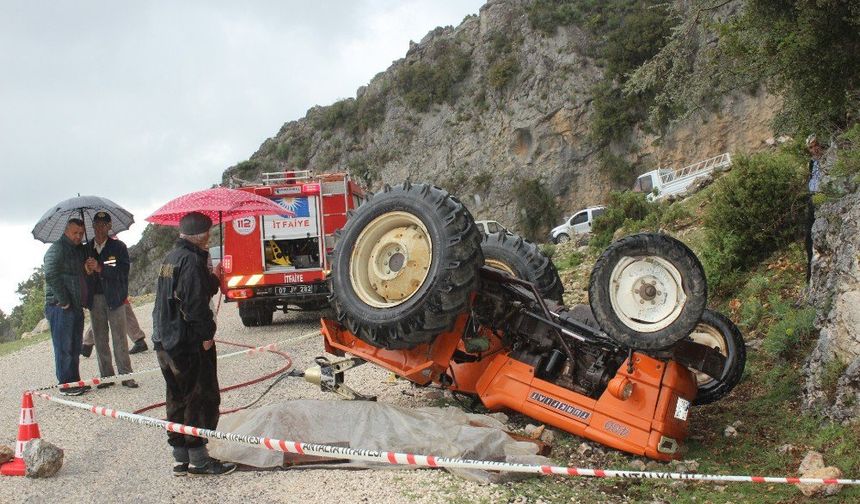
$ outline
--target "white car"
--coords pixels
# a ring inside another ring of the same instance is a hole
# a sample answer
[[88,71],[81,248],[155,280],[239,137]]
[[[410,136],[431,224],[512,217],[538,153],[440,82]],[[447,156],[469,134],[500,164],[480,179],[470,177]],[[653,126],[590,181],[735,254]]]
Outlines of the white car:
[[564,243],[569,241],[575,234],[585,234],[590,233],[593,222],[595,218],[605,212],[605,207],[601,206],[596,206],[581,210],[575,213],[562,224],[556,227],[551,230],[551,238],[554,243]]

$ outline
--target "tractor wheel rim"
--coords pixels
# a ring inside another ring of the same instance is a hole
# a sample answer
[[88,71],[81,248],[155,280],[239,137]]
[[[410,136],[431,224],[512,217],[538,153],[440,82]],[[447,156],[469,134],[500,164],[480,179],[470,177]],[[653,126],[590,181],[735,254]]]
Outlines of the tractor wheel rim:
[[485,258],[485,265],[505,272],[518,279],[518,277],[512,267],[508,264],[500,260],[494,259]]
[[426,227],[420,219],[414,215],[406,212],[398,211],[383,214],[372,221],[362,230],[357,239],[351,255],[349,269],[351,285],[355,293],[365,303],[376,308],[387,308],[399,305],[411,298],[426,281],[432,261],[432,242]]
[[[728,356],[727,344],[725,339],[717,328],[711,326],[703,323],[699,323],[689,337],[695,342],[718,350],[724,357]],[[698,371],[692,370],[696,378],[699,387],[711,381],[715,379],[704,373]]]
[[650,333],[664,329],[674,322],[682,312],[687,300],[683,287],[681,275],[677,268],[665,259],[654,256],[638,256],[636,257],[625,257],[614,267],[610,276],[609,287],[610,300],[614,314],[628,327],[637,332]]

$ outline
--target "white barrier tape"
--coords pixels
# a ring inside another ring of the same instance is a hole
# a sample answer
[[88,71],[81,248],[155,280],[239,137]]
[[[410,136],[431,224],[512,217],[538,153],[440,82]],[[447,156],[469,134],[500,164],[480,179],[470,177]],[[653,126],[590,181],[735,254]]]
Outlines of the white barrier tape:
[[224,432],[188,426],[99,406],[62,399],[39,392],[33,394],[56,403],[89,411],[99,415],[191,436],[216,439],[245,444],[268,450],[332,458],[424,467],[470,469],[549,475],[578,476],[605,478],[653,479],[728,482],[846,485],[860,485],[860,479],[830,479],[719,475],[594,469],[473,460],[384,451],[364,450],[317,444],[312,444]]
[[[107,377],[96,377],[86,380],[55,385],[50,385],[27,389],[34,392],[55,389],[67,389],[73,387],[91,386],[109,383],[115,383],[143,375],[154,373],[161,372],[160,366],[149,369],[126,374]],[[277,346],[295,343],[320,334],[318,330],[300,336],[258,347],[243,350],[227,354],[217,355],[218,360],[231,358],[242,355],[274,350]]]

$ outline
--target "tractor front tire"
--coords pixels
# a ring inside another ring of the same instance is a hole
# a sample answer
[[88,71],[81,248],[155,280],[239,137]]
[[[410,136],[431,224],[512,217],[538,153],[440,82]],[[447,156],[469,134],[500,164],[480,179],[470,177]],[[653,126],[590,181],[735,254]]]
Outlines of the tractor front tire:
[[699,372],[694,372],[698,386],[698,392],[693,405],[703,405],[713,403],[729,393],[740,381],[745,367],[746,357],[745,343],[740,331],[732,321],[720,313],[706,309],[703,313],[701,320],[689,337],[693,341],[716,349],[727,359],[722,374],[719,378],[714,378]]
[[599,257],[591,273],[589,285],[589,300],[592,311],[601,328],[618,343],[636,350],[652,351],[665,349],[689,335],[700,321],[707,302],[707,287],[703,268],[694,253],[680,241],[663,234],[643,233],[623,238],[611,244]]
[[517,278],[532,283],[541,297],[562,304],[563,286],[557,270],[552,261],[542,253],[537,245],[518,236],[504,232],[484,235],[481,245],[485,265],[504,271]]
[[436,336],[451,329],[457,317],[469,310],[471,298],[478,285],[478,272],[484,261],[480,246],[481,236],[472,216],[462,203],[442,189],[431,185],[406,183],[396,188],[386,187],[357,208],[340,231],[332,257],[330,278],[331,303],[335,310],[337,320],[360,339],[377,347],[389,349],[408,349],[433,341]]

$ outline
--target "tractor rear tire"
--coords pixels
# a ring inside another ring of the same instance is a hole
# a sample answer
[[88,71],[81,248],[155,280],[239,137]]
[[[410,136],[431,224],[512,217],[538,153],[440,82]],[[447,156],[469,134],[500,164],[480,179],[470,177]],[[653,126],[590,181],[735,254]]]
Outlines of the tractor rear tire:
[[339,233],[332,257],[330,278],[331,303],[335,310],[337,320],[356,336],[369,344],[385,349],[408,349],[433,341],[437,335],[451,330],[458,315],[469,311],[471,298],[478,286],[478,272],[484,261],[480,246],[481,236],[472,216],[462,203],[442,189],[431,185],[406,183],[396,188],[385,186],[383,192],[375,194],[355,210]]
[[592,311],[601,328],[617,342],[632,349],[650,351],[666,349],[690,334],[699,322],[707,302],[707,287],[703,268],[694,253],[680,241],[663,234],[643,233],[623,238],[611,244],[599,257],[591,273],[589,285],[589,300]]
[[695,372],[698,384],[698,392],[694,401],[693,405],[703,405],[715,402],[730,392],[740,381],[745,367],[746,357],[745,343],[741,332],[732,321],[720,313],[706,309],[699,323],[688,338],[701,344],[716,348],[726,357],[726,363],[722,374],[718,380],[702,373]]
[[517,278],[532,283],[541,297],[562,304],[563,286],[557,270],[552,261],[542,253],[537,245],[518,236],[504,232],[485,234],[481,243],[481,247],[484,257],[484,264],[506,272]]

